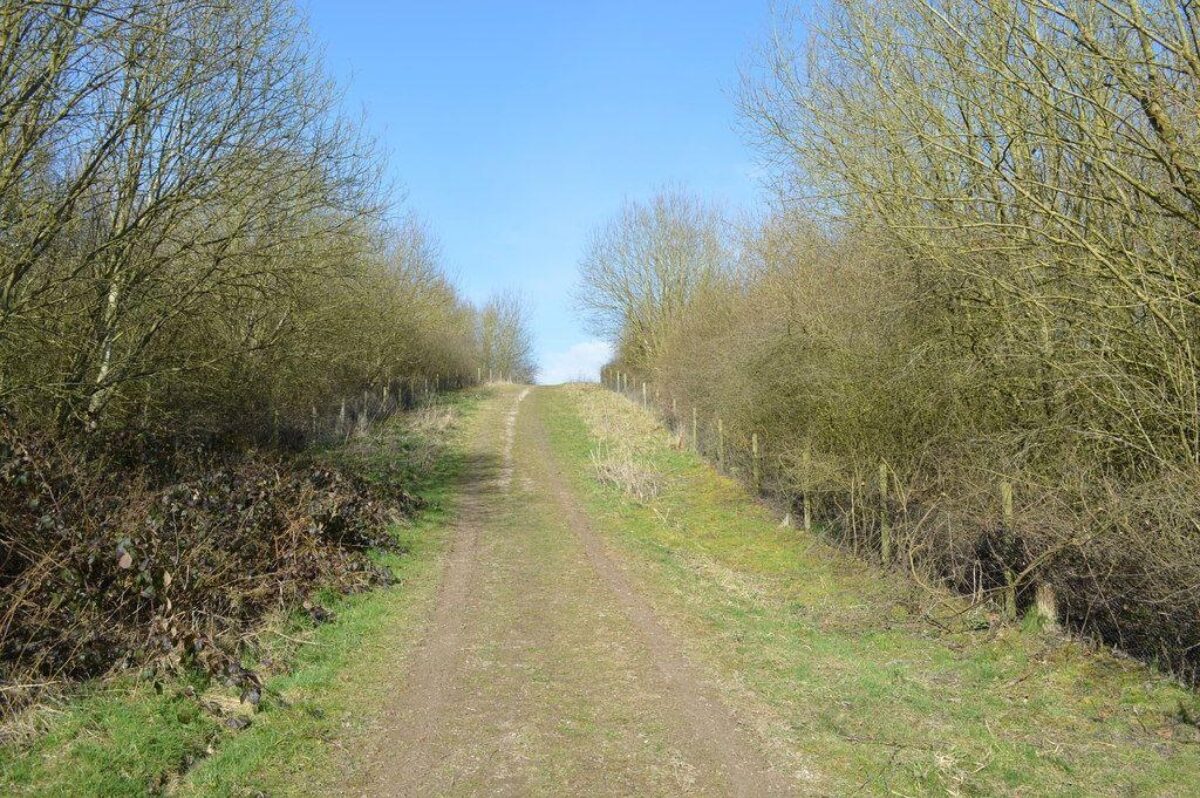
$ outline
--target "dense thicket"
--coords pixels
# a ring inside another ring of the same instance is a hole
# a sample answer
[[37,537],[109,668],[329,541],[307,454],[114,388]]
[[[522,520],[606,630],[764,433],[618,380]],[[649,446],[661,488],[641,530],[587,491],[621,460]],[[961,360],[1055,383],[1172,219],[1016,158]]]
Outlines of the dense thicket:
[[228,433],[282,425],[308,426],[312,412],[329,413],[345,398],[401,378],[461,380],[476,377],[481,358],[477,316],[442,276],[431,237],[414,221],[384,225],[378,156],[338,109],[339,95],[314,57],[302,20],[288,0],[95,0],[72,4],[16,0],[0,9],[0,404],[32,423],[68,432],[151,427],[168,432]]
[[[156,486],[153,474],[107,468],[97,460],[82,460],[46,436],[19,433],[0,420],[0,501],[4,550],[0,573],[0,718],[38,693],[39,686],[99,675],[114,667],[131,667],[146,661],[172,669],[191,666],[252,690],[258,679],[238,666],[245,637],[267,612],[300,605],[319,589],[351,591],[391,581],[367,550],[397,548],[388,524],[412,514],[422,503],[404,491],[398,478],[379,479],[378,464],[366,469],[352,459],[312,460],[274,456],[228,458],[218,468],[198,469],[177,482]],[[390,452],[388,467],[402,468],[403,451]],[[313,619],[322,620],[324,611],[316,607]]]
[[[1064,621],[1194,677],[1200,660],[1200,375],[1197,297],[1200,293],[1200,96],[1199,11],[1194,4],[1129,0],[888,0],[839,0],[825,17],[777,35],[765,75],[749,81],[744,110],[778,178],[780,202],[767,221],[747,231],[679,214],[653,228],[656,251],[680,253],[678,225],[692,228],[685,241],[723,234],[726,250],[715,286],[709,257],[689,247],[665,284],[696,286],[684,312],[672,311],[654,351],[630,344],[643,312],[596,279],[589,288],[613,303],[598,318],[621,329],[618,367],[643,375],[687,414],[697,405],[705,426],[720,414],[735,448],[757,431],[762,439],[764,467],[791,496],[807,490],[812,510],[832,534],[879,553],[881,509],[890,521],[894,558],[974,592],[1016,584],[1019,603],[1031,602],[1037,586],[1054,588]],[[591,254],[630,272],[598,245]]]
[[302,20],[291,0],[5,0],[0,6],[0,655],[0,683],[93,674],[116,662],[162,648],[187,655],[326,581],[353,586],[372,570],[364,547],[388,539],[382,524],[413,504],[401,491],[372,488],[352,475],[304,464],[281,451],[335,430],[340,437],[438,387],[463,385],[490,367],[517,380],[531,377],[526,310],[504,298],[478,310],[462,299],[439,266],[436,242],[415,219],[389,214],[378,154],[339,108],[339,94],[322,69]]

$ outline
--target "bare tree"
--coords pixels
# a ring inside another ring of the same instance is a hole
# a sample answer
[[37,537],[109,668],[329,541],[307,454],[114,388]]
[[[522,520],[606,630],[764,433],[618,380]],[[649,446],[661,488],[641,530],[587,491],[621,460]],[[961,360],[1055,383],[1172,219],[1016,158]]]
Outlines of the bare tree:
[[623,357],[638,367],[646,367],[660,354],[671,325],[681,319],[691,299],[715,281],[728,265],[729,250],[724,238],[724,223],[716,210],[700,200],[676,189],[658,194],[648,204],[628,203],[619,214],[593,234],[580,266],[582,284],[576,295],[577,303],[595,332],[620,343]]
[[[0,10],[0,401],[31,419],[55,418],[61,429],[118,427],[132,416],[161,415],[217,426],[238,418],[278,415],[280,407],[308,418],[312,406],[400,375],[474,373],[473,314],[441,275],[431,238],[414,223],[384,226],[377,151],[339,110],[339,93],[314,57],[302,18],[289,0],[96,0],[80,3],[15,0]],[[256,412],[236,412],[238,402],[260,407]]]
[[497,378],[504,378],[517,382],[533,382],[536,370],[536,364],[533,351],[533,340],[530,328],[530,310],[527,301],[517,293],[503,292],[493,297],[480,309],[478,317],[478,340],[481,367]]

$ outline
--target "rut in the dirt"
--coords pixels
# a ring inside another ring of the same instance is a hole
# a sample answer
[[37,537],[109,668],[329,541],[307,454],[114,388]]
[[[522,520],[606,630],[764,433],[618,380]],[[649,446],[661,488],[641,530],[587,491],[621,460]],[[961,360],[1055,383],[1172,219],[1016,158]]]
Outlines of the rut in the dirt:
[[492,414],[471,446],[471,466],[465,475],[454,540],[439,595],[423,642],[397,674],[395,699],[354,786],[366,795],[524,794],[782,795],[799,793],[801,784],[790,774],[774,769],[754,731],[719,683],[685,656],[681,645],[627,579],[622,564],[595,535],[547,443],[537,390],[507,391],[484,412]]

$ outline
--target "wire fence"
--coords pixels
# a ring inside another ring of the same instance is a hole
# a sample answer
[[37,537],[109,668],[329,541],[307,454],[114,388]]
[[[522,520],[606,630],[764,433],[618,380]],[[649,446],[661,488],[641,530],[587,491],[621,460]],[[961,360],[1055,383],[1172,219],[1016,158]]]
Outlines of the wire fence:
[[282,424],[276,418],[272,435],[278,443],[289,445],[330,445],[346,441],[356,434],[361,434],[398,413],[417,409],[439,402],[447,393],[482,384],[479,380],[462,377],[435,375],[431,377],[426,376],[393,378],[385,383],[342,398],[339,402],[329,405],[312,407],[307,424],[298,423]]
[[[722,414],[691,405],[652,384],[616,370],[605,370],[601,375],[602,384],[657,417],[680,443],[710,462],[721,473],[739,481],[746,489],[783,513],[783,522],[820,535],[886,567],[896,564],[914,544],[913,537],[921,524],[911,516],[922,508],[910,506],[899,478],[884,460],[850,469],[850,473],[818,478],[809,447],[802,442],[776,446],[764,430],[730,428]],[[969,591],[980,599],[989,594],[1011,618],[1016,616],[1021,574],[1004,568],[997,578],[988,586],[981,580]],[[1001,529],[1014,529],[1013,484],[1001,479],[996,486]]]

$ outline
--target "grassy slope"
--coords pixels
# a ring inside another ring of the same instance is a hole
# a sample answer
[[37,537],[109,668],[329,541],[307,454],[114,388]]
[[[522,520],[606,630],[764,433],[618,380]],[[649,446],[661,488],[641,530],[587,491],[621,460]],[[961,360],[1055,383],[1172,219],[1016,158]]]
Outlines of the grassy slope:
[[[182,794],[228,795],[251,794],[313,794],[337,776],[338,768],[330,766],[338,752],[327,741],[349,737],[377,697],[370,686],[384,684],[381,672],[416,632],[422,608],[433,593],[462,451],[453,441],[461,429],[435,436],[413,431],[402,418],[387,425],[372,442],[356,445],[354,456],[371,463],[437,447],[432,464],[414,464],[405,477],[405,487],[422,495],[431,505],[414,522],[394,529],[406,552],[380,555],[399,581],[394,587],[348,597],[323,597],[325,605],[336,613],[336,621],[316,628],[302,616],[280,619],[262,631],[258,668],[277,672],[266,681],[270,692],[248,729],[234,733],[225,728],[185,692],[186,682],[166,684],[160,693],[147,683],[130,678],[86,688],[57,708],[45,707],[21,720],[32,729],[27,738],[0,748],[0,794],[139,796],[164,790]],[[455,399],[455,414],[469,417],[477,397],[463,396]],[[230,698],[211,688],[204,698]]]
[[[872,568],[795,529],[784,528],[736,485],[687,452],[679,451],[643,412],[625,400],[596,388],[568,387],[545,399],[552,438],[600,530],[622,551],[661,612],[696,641],[696,654],[760,697],[773,710],[775,734],[804,752],[832,794],[1063,795],[1200,795],[1200,730],[1180,721],[1181,706],[1195,718],[1198,698],[1146,668],[1034,630],[964,623],[955,599],[920,593],[907,579]],[[595,478],[589,459],[598,442],[610,445],[635,439],[634,457],[664,477],[662,493],[648,502],[638,502]],[[923,617],[928,611],[954,629],[943,629]]]

